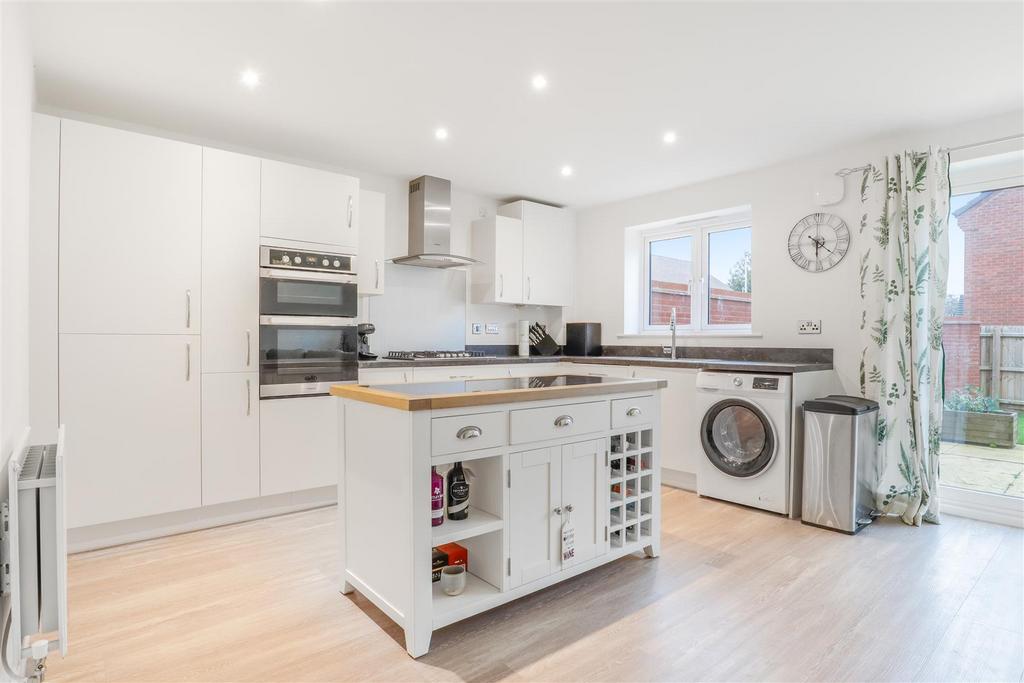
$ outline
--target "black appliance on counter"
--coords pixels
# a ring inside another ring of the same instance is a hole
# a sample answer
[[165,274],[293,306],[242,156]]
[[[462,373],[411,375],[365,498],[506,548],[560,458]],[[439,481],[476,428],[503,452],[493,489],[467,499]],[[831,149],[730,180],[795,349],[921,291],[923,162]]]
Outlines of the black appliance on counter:
[[564,355],[573,356],[602,356],[601,323],[591,322],[573,322],[566,324],[566,343],[563,350]]
[[368,337],[375,332],[375,326],[371,323],[362,323],[357,326],[358,340],[358,354],[359,360],[374,360],[378,358],[377,354],[371,352],[369,346]]

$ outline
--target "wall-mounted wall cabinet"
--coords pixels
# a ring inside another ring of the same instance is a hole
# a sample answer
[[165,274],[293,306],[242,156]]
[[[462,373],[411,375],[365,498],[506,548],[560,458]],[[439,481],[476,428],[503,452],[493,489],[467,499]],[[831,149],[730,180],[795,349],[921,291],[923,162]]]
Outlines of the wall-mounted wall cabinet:
[[261,235],[265,237],[330,245],[355,250],[358,243],[359,209],[359,179],[341,174],[263,159],[261,185]]
[[572,214],[566,210],[525,201],[518,201],[498,208],[498,216],[475,221],[472,226],[472,255],[483,263],[471,269],[471,284],[474,301],[481,303],[503,303],[560,306],[572,305],[575,251],[574,246],[574,225]]
[[386,238],[386,194],[375,191],[359,190],[359,214],[360,218],[359,247],[357,260],[358,290],[360,295],[380,295],[384,293],[385,282]]

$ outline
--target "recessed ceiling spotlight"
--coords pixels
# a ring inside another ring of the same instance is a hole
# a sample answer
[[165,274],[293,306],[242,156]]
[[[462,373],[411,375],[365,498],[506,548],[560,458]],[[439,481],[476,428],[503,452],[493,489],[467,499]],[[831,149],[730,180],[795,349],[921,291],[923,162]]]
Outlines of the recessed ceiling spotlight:
[[532,77],[531,83],[534,89],[539,91],[544,90],[548,85],[547,77],[543,74],[537,74]]
[[446,140],[448,137],[448,133],[447,129],[443,127],[440,127],[435,130],[434,135],[437,140]]
[[240,76],[240,83],[245,86],[251,89],[254,89],[260,85],[262,79],[261,74],[252,68],[243,70]]
[[663,138],[663,142],[667,145],[673,145],[677,140],[677,135],[675,131],[671,131],[664,132]]
[[567,177],[572,176],[574,171],[572,167],[568,165],[563,165],[560,171],[562,176]]

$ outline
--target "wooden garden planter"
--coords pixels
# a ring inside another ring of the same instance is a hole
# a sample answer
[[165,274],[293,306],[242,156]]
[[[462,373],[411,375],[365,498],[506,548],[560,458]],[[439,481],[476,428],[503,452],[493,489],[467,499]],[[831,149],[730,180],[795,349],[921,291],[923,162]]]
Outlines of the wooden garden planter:
[[1011,411],[975,412],[943,410],[942,440],[947,441],[1011,448],[1016,445],[1018,412]]

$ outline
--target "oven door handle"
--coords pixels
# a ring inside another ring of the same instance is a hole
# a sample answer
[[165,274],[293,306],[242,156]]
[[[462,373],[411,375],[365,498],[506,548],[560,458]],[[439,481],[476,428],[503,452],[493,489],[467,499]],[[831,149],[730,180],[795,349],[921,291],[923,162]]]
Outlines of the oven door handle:
[[274,315],[261,315],[259,318],[260,325],[278,325],[293,326],[316,327],[356,327],[355,318],[324,316],[296,316]]
[[357,280],[356,275],[349,273],[325,272],[315,271],[268,268],[262,267],[260,271],[260,278],[298,281],[329,282],[345,284],[355,284]]

